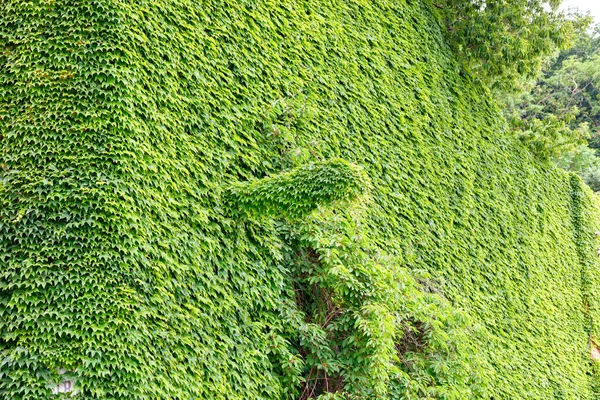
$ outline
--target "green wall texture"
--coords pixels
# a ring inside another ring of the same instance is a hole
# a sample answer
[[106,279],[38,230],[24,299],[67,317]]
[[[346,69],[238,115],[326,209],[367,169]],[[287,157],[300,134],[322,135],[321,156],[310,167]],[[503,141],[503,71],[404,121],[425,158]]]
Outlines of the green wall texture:
[[[272,399],[310,397],[311,373],[334,373],[338,397],[369,398],[595,399],[598,379],[590,355],[590,340],[600,339],[600,273],[595,232],[600,226],[598,201],[579,179],[538,162],[508,136],[487,92],[461,71],[444,42],[433,6],[428,0],[200,0],[0,0],[0,399],[52,399],[52,388],[63,379],[73,380],[80,399]],[[320,302],[317,288],[331,294],[332,304]],[[405,348],[411,325],[420,339]],[[312,397],[325,390],[315,382]],[[312,307],[302,303],[302,295],[312,298]],[[326,366],[324,356],[338,361]]]

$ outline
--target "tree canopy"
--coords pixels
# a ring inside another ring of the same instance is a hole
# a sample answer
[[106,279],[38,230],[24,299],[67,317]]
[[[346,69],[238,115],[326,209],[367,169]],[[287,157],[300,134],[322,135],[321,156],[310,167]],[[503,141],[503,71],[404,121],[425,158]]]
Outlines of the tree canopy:
[[589,19],[570,16],[557,11],[561,0],[444,0],[440,4],[434,3],[440,11],[450,45],[460,55],[471,70],[494,88],[511,89],[517,87],[517,83],[524,77],[533,77],[540,71],[544,59],[557,50],[567,48],[573,37],[577,27],[589,23]]
[[505,112],[512,130],[541,158],[552,159],[561,167],[578,173],[596,191],[600,190],[600,160],[596,154],[600,146],[600,30],[597,26],[595,30],[585,30],[580,32],[574,46],[561,52],[547,63],[541,76],[526,90],[515,95],[506,96],[506,105]]

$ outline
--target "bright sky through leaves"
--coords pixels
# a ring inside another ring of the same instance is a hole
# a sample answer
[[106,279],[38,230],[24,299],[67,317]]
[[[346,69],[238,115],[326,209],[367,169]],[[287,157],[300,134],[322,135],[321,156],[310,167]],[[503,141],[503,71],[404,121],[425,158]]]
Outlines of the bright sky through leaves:
[[563,0],[561,8],[564,10],[573,9],[577,8],[581,11],[585,12],[589,11],[594,18],[596,23],[600,23],[600,0]]

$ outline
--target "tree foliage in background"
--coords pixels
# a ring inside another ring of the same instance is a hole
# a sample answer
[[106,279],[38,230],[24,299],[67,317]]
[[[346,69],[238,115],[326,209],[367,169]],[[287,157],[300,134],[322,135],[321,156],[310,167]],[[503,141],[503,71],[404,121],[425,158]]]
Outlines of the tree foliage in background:
[[562,0],[444,0],[434,4],[440,10],[449,43],[473,73],[481,78],[494,88],[513,89],[523,77],[534,77],[540,70],[544,59],[558,49],[567,48],[572,39],[575,29],[586,22],[586,18],[574,18],[556,11]]
[[600,147],[600,27],[593,30],[581,30],[574,46],[561,52],[547,63],[542,75],[526,90],[515,95],[507,95],[505,112],[512,130],[521,138],[538,157],[552,160],[565,169],[576,172],[596,191],[600,190],[600,160],[597,156],[597,151]]

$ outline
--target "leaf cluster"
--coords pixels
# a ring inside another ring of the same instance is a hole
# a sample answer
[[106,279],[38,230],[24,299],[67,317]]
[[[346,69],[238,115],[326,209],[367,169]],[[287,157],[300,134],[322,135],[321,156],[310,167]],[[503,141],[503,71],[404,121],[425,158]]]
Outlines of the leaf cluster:
[[595,151],[600,133],[599,126],[598,90],[600,82],[600,45],[597,31],[592,30],[580,32],[574,47],[560,53],[547,63],[541,76],[525,90],[519,94],[504,96],[507,104],[505,112],[511,128],[539,158],[553,161],[561,167],[577,173],[595,190],[600,189],[600,162],[596,156]]
[[590,23],[590,18],[578,15],[572,16],[556,11],[561,0],[471,0],[467,1],[457,0],[446,0],[433,3],[438,7],[448,42],[470,71],[478,76],[493,88],[505,90],[514,90],[523,79],[537,76],[545,60],[558,50],[567,48],[573,39],[576,30]]

